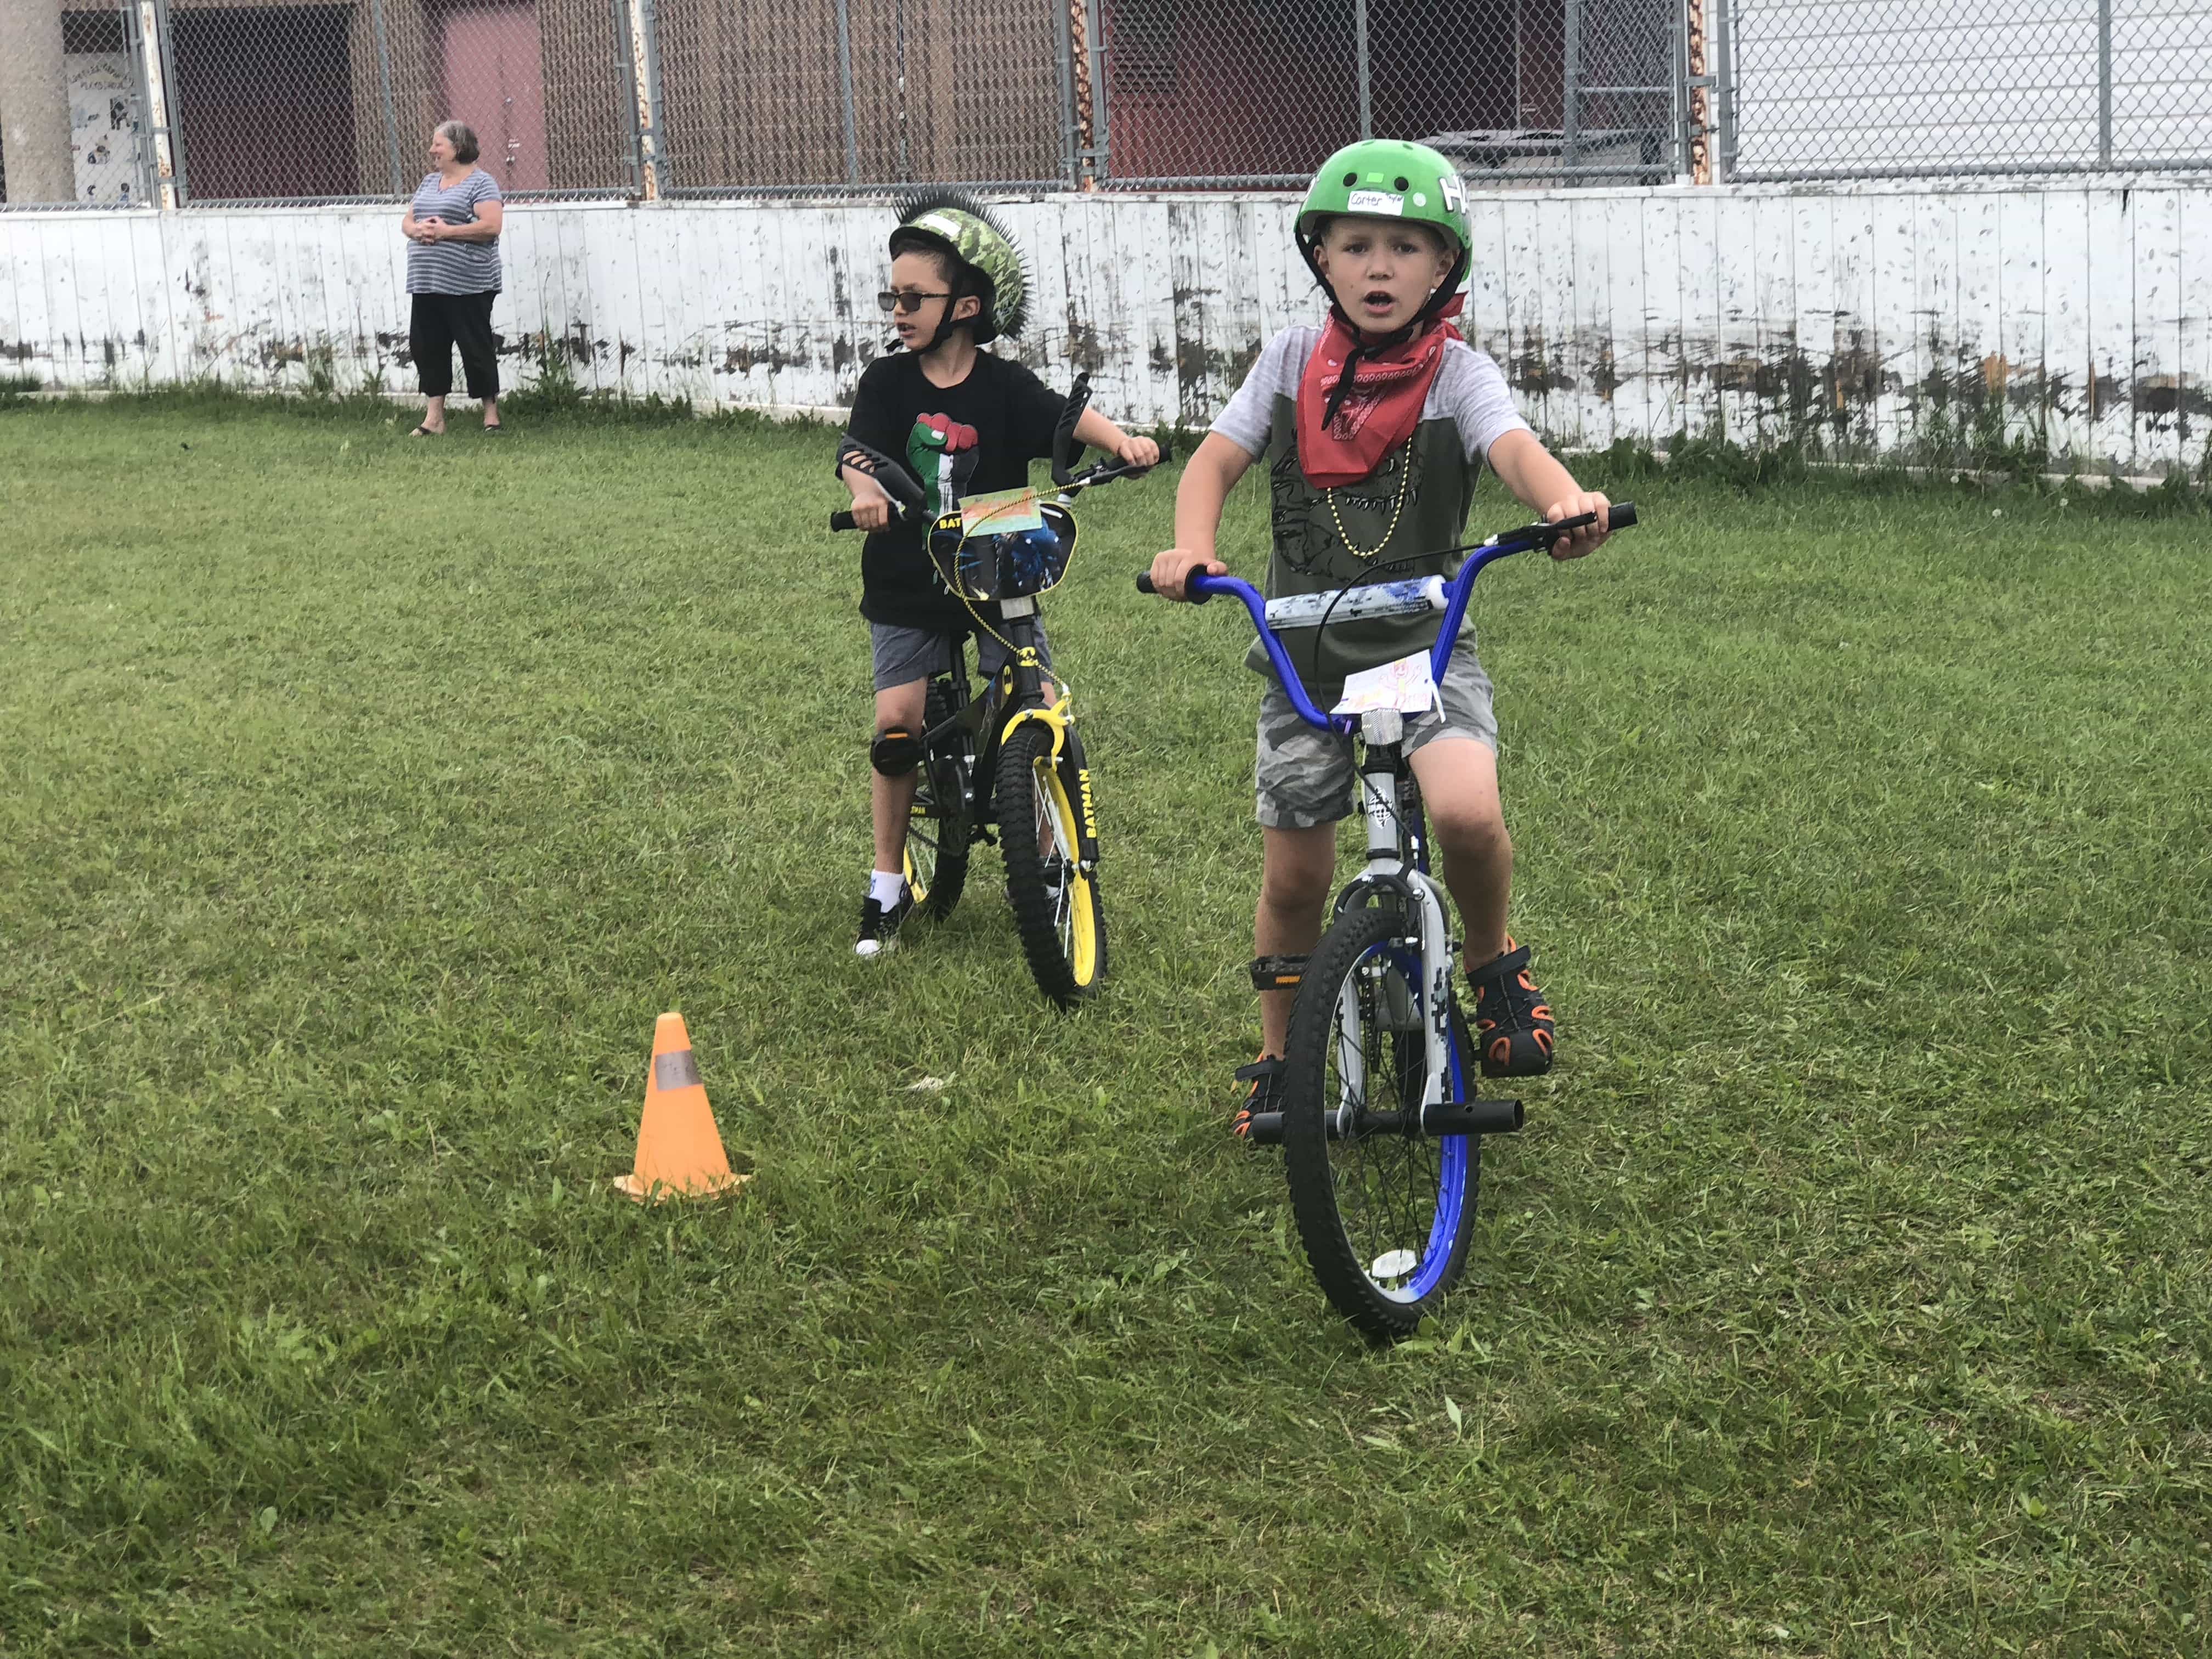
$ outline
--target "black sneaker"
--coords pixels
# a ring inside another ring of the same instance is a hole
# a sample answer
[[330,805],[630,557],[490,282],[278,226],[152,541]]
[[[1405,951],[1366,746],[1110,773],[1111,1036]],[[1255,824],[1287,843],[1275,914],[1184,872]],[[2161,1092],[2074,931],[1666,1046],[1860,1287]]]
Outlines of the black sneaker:
[[893,945],[900,927],[914,907],[912,888],[902,887],[899,900],[887,910],[872,894],[863,901],[854,954],[871,958]]
[[1237,1069],[1234,1074],[1237,1082],[1250,1084],[1249,1091],[1232,1121],[1232,1133],[1249,1144],[1251,1120],[1257,1114],[1279,1111],[1284,1061],[1279,1057],[1263,1054],[1252,1062]]
[[1474,994],[1474,1023],[1483,1076],[1496,1078],[1539,1075],[1548,1071],[1553,1062],[1554,1019],[1528,972],[1529,948],[1516,946],[1509,936],[1505,952],[1466,975]]

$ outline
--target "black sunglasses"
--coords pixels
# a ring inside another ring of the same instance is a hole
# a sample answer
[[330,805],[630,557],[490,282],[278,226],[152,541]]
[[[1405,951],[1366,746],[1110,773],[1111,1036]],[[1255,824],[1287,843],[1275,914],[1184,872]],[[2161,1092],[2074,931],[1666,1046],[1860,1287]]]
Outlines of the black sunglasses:
[[928,293],[915,291],[880,290],[876,298],[883,313],[917,313],[925,301],[952,298],[950,293]]

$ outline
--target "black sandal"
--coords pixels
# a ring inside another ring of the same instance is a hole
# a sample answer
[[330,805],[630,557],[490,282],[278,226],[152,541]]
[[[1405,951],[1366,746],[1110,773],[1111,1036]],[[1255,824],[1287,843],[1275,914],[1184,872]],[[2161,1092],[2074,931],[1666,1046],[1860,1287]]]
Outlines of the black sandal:
[[1516,946],[1509,936],[1507,951],[1465,976],[1474,994],[1475,1024],[1482,1075],[1493,1078],[1540,1075],[1551,1068],[1554,1040],[1554,1018],[1528,973],[1530,952],[1527,946]]
[[1234,1074],[1237,1082],[1250,1084],[1249,1091],[1232,1121],[1232,1133],[1249,1142],[1252,1118],[1260,1113],[1279,1112],[1284,1061],[1279,1057],[1263,1054],[1249,1064],[1238,1068]]

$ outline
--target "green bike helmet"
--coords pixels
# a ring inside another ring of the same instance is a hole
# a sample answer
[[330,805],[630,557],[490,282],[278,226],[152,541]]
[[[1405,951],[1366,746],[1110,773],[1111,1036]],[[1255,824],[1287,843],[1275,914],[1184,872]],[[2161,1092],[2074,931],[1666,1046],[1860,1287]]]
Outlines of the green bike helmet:
[[1322,165],[1310,185],[1295,224],[1295,236],[1303,256],[1325,291],[1328,292],[1315,253],[1325,222],[1341,215],[1388,217],[1428,225],[1444,237],[1455,256],[1452,270],[1411,326],[1425,322],[1456,294],[1468,270],[1471,234],[1463,185],[1455,164],[1435,149],[1413,142],[1376,139],[1357,142],[1335,152]]
[[[889,240],[890,257],[921,249],[945,255],[953,261],[956,273],[950,288],[957,298],[972,293],[981,300],[981,310],[970,324],[977,344],[1018,333],[1025,320],[1028,282],[1020,254],[1006,228],[975,200],[956,192],[933,192],[908,198],[898,204],[899,223]],[[924,350],[940,343],[951,325],[949,304],[945,318]]]

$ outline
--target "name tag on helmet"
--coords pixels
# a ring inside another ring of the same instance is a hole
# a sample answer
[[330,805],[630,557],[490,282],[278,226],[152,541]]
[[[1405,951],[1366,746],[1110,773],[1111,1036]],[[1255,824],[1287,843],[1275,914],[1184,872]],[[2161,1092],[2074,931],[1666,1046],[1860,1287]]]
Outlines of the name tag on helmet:
[[1404,196],[1393,192],[1372,190],[1354,190],[1349,194],[1347,211],[1352,214],[1401,216],[1404,211]]

